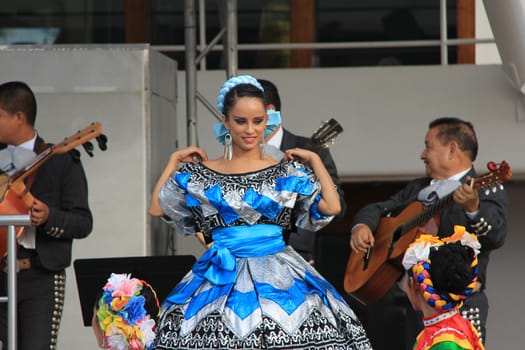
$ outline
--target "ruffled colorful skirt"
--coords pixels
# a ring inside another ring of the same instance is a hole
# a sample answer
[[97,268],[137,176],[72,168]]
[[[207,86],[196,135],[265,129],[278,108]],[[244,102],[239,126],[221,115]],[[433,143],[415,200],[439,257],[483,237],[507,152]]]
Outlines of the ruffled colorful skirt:
[[229,245],[228,239],[216,241],[175,288],[164,302],[155,340],[155,349],[372,349],[371,345],[359,320],[334,287],[290,247],[285,247],[281,240],[274,239],[271,234],[265,237],[258,234],[258,242],[239,242],[236,235],[234,245]]

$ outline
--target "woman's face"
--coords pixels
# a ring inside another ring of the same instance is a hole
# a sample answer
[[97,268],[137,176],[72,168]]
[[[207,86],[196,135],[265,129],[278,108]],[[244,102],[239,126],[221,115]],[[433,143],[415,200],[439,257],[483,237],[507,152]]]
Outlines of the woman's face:
[[263,137],[267,119],[266,110],[264,103],[261,99],[254,97],[241,97],[236,101],[227,118],[223,115],[223,122],[225,126],[230,132],[233,146],[244,151],[249,151],[255,148],[258,149]]

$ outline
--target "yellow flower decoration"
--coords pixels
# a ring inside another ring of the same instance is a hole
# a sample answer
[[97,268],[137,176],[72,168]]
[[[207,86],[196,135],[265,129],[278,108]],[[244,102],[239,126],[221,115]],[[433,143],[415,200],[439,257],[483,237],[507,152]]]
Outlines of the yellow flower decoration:
[[[463,246],[467,246],[474,250],[476,256],[478,256],[481,245],[478,240],[476,235],[467,232],[465,226],[455,225],[454,228],[454,234],[448,237],[445,237],[441,240],[445,243],[452,243],[458,241],[460,241]],[[477,265],[477,260],[476,263]]]
[[116,297],[112,300],[111,305],[112,309],[116,311],[120,311],[128,302],[130,298],[127,296],[118,296],[120,297]]
[[451,236],[445,237],[441,240],[444,242],[450,242],[461,241],[462,238],[466,231],[466,229],[464,226],[456,225],[454,227],[454,232]]

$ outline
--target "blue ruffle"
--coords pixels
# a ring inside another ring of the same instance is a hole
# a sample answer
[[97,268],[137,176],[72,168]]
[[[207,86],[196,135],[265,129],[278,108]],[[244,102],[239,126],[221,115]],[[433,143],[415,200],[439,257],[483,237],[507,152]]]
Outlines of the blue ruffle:
[[236,220],[240,217],[234,209],[229,206],[229,205],[223,197],[222,191],[220,185],[216,184],[204,192],[209,201],[217,210],[221,215],[226,223],[230,224]]
[[321,220],[330,217],[319,212],[318,208],[318,204],[319,202],[322,198],[323,197],[319,194],[315,199],[310,209],[310,213],[311,217],[315,220]]
[[243,320],[250,315],[260,306],[256,291],[251,291],[244,293],[237,290],[233,290],[231,294],[228,298],[226,305],[230,309]]
[[283,207],[279,203],[272,199],[257,192],[250,187],[246,192],[242,200],[248,204],[248,205],[261,214],[271,219],[275,219]]
[[278,178],[276,181],[276,188],[275,186],[276,191],[282,191],[295,192],[305,196],[310,195],[313,191],[313,185],[309,178],[307,177],[290,176],[283,178]]
[[306,301],[305,295],[298,284],[296,283],[291,286],[286,290],[279,289],[274,286],[270,284],[264,283],[259,283],[256,281],[254,281],[255,288],[257,293],[260,297],[265,298],[271,300],[276,303],[289,315],[293,313],[302,303]]
[[190,173],[189,172],[185,172],[183,173],[177,173],[175,176],[175,180],[178,185],[182,188],[187,191],[187,188],[190,177]]

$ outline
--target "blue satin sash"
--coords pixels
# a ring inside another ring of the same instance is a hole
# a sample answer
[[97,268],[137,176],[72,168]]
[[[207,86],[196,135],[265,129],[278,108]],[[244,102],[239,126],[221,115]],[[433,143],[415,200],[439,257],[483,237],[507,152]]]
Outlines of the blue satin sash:
[[[235,226],[215,229],[212,233],[214,243],[210,247],[193,266],[192,271],[194,275],[193,279],[185,283],[180,282],[166,299],[167,304],[182,304],[188,300],[205,280],[217,286],[231,286],[235,281],[237,273],[236,257],[244,258],[262,256],[277,253],[285,249],[285,245],[282,235],[282,227],[276,225],[264,224],[259,224],[251,226]],[[228,293],[231,288],[219,288],[213,292],[223,291],[218,294]]]

